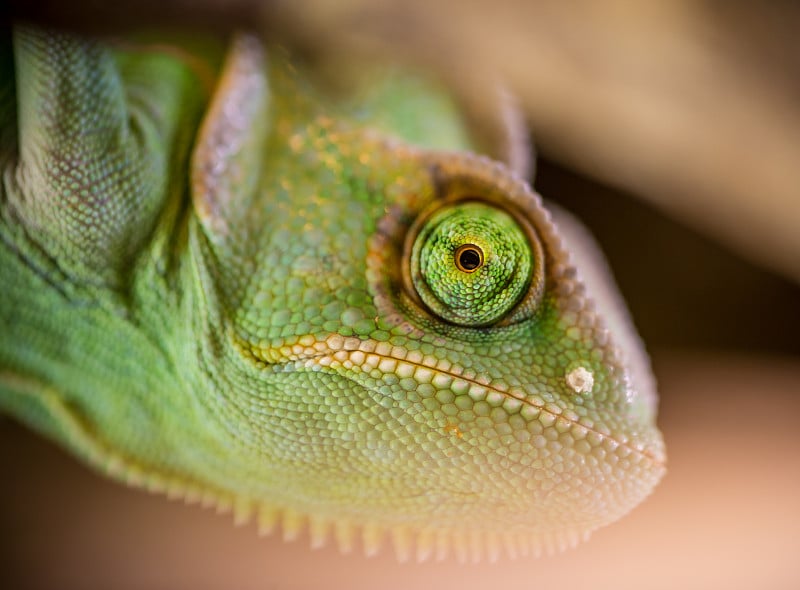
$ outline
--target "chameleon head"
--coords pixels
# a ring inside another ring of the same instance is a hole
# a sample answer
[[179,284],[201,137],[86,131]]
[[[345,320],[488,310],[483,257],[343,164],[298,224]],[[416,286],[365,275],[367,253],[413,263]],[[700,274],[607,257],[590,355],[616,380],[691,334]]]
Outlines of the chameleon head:
[[257,207],[250,203],[244,230],[219,236],[197,231],[194,242],[206,277],[203,299],[216,298],[226,314],[211,318],[215,366],[206,403],[224,435],[225,467],[207,476],[260,506],[268,527],[276,511],[282,513],[285,533],[292,537],[307,518],[314,542],[321,543],[331,529],[342,548],[349,549],[358,530],[369,552],[388,533],[402,557],[415,547],[418,557],[455,550],[460,556],[551,551],[572,544],[629,511],[650,493],[664,472],[664,447],[655,423],[655,397],[644,353],[602,264],[569,218],[558,229],[536,194],[501,165],[479,156],[419,151],[333,127],[324,119],[295,137],[292,158],[305,161],[304,177],[262,175]]
[[[288,62],[269,61],[256,38],[243,36],[234,45],[198,134],[194,133],[201,102],[187,71],[169,55],[113,56],[95,44],[63,34],[15,30],[17,108],[1,108],[4,182],[0,184],[0,268],[5,286],[0,308],[0,410],[9,410],[116,476],[135,484],[232,506],[241,520],[255,510],[266,531],[279,521],[290,538],[307,522],[314,544],[333,533],[341,548],[350,548],[358,530],[368,552],[388,533],[400,555],[455,552],[461,557],[557,549],[626,513],[651,491],[664,472],[664,448],[655,423],[655,398],[645,356],[603,265],[569,217],[554,222],[532,190],[503,166],[473,154],[409,148],[378,133],[397,133],[411,144],[462,150],[474,145],[453,106],[415,84],[386,87],[369,101],[320,97]],[[189,187],[182,173],[192,143]]]

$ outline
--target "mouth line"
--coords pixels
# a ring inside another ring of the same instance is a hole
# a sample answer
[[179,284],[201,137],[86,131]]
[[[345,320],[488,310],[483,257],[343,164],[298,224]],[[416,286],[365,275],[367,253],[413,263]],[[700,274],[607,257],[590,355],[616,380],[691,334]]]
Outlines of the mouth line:
[[566,422],[567,429],[574,433],[583,431],[583,437],[596,437],[594,446],[611,445],[610,451],[615,453],[620,446],[631,453],[648,459],[661,468],[666,462],[644,446],[613,436],[609,429],[582,418],[572,410],[547,401],[516,386],[500,386],[489,377],[445,360],[384,342],[334,334],[323,340],[310,335],[301,337],[296,344],[263,350],[235,337],[237,347],[244,355],[261,364],[273,367],[293,365],[312,370],[323,368],[353,370],[368,374],[376,369],[383,374],[392,374],[400,378],[413,378],[419,383],[432,383],[439,388],[448,389],[457,395],[469,395],[475,402],[485,400],[493,407],[501,406],[510,412],[518,411],[527,419],[540,421],[544,427],[552,427],[559,421]]

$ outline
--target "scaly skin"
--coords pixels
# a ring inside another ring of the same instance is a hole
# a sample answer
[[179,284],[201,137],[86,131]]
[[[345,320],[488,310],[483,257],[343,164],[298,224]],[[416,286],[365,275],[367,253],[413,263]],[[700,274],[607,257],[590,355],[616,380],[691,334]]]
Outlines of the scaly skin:
[[649,494],[664,472],[664,447],[655,425],[656,401],[644,353],[593,245],[570,219],[560,214],[558,230],[536,194],[503,165],[470,152],[476,145],[453,103],[429,83],[403,75],[351,85],[349,93],[321,91],[277,49],[267,54],[253,37],[235,41],[209,104],[192,70],[171,52],[116,51],[66,35],[19,28],[1,48],[3,93],[0,97],[0,162],[4,171],[1,207],[0,407],[106,472],[130,483],[232,507],[240,521],[255,513],[266,531],[279,521],[290,538],[307,522],[317,545],[332,531],[341,548],[350,549],[358,532],[368,552],[389,532],[399,555],[456,552],[461,558],[563,548],[624,514]]

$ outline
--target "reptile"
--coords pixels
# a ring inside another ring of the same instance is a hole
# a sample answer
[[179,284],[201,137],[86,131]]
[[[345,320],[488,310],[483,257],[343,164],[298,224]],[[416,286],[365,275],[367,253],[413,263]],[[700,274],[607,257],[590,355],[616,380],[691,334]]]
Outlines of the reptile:
[[0,48],[0,238],[0,410],[38,431],[98,470],[118,481],[232,511],[237,522],[255,520],[263,533],[280,527],[288,540],[306,531],[315,547],[332,540],[345,552],[356,546],[372,554],[390,538],[399,558],[455,555],[462,559],[548,553],[570,546],[639,505],[665,473],[665,448],[656,423],[657,397],[647,357],[600,252],[581,225],[564,212],[545,205],[524,179],[524,165],[493,145],[444,85],[407,67],[322,67],[244,33],[233,38],[218,68],[175,44],[94,39],[19,25],[4,34]]

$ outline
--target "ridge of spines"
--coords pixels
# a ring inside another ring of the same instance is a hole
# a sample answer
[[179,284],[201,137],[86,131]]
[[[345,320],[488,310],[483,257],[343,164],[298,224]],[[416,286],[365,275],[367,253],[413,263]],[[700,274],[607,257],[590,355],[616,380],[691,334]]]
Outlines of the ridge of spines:
[[415,562],[442,561],[452,556],[460,563],[496,562],[503,558],[514,559],[554,554],[576,545],[589,537],[590,532],[567,531],[536,536],[516,531],[474,530],[445,530],[434,528],[415,529],[405,524],[394,526],[376,522],[356,523],[349,520],[309,515],[295,508],[278,507],[249,498],[206,489],[195,484],[155,474],[149,474],[137,466],[128,464],[118,457],[106,460],[105,471],[132,486],[145,489],[152,493],[164,494],[170,499],[213,509],[218,513],[231,513],[235,526],[243,526],[254,522],[261,537],[279,532],[284,541],[296,541],[306,535],[311,549],[319,549],[334,544],[342,554],[352,553],[359,540],[363,554],[369,557],[377,555],[389,541],[398,562]]

